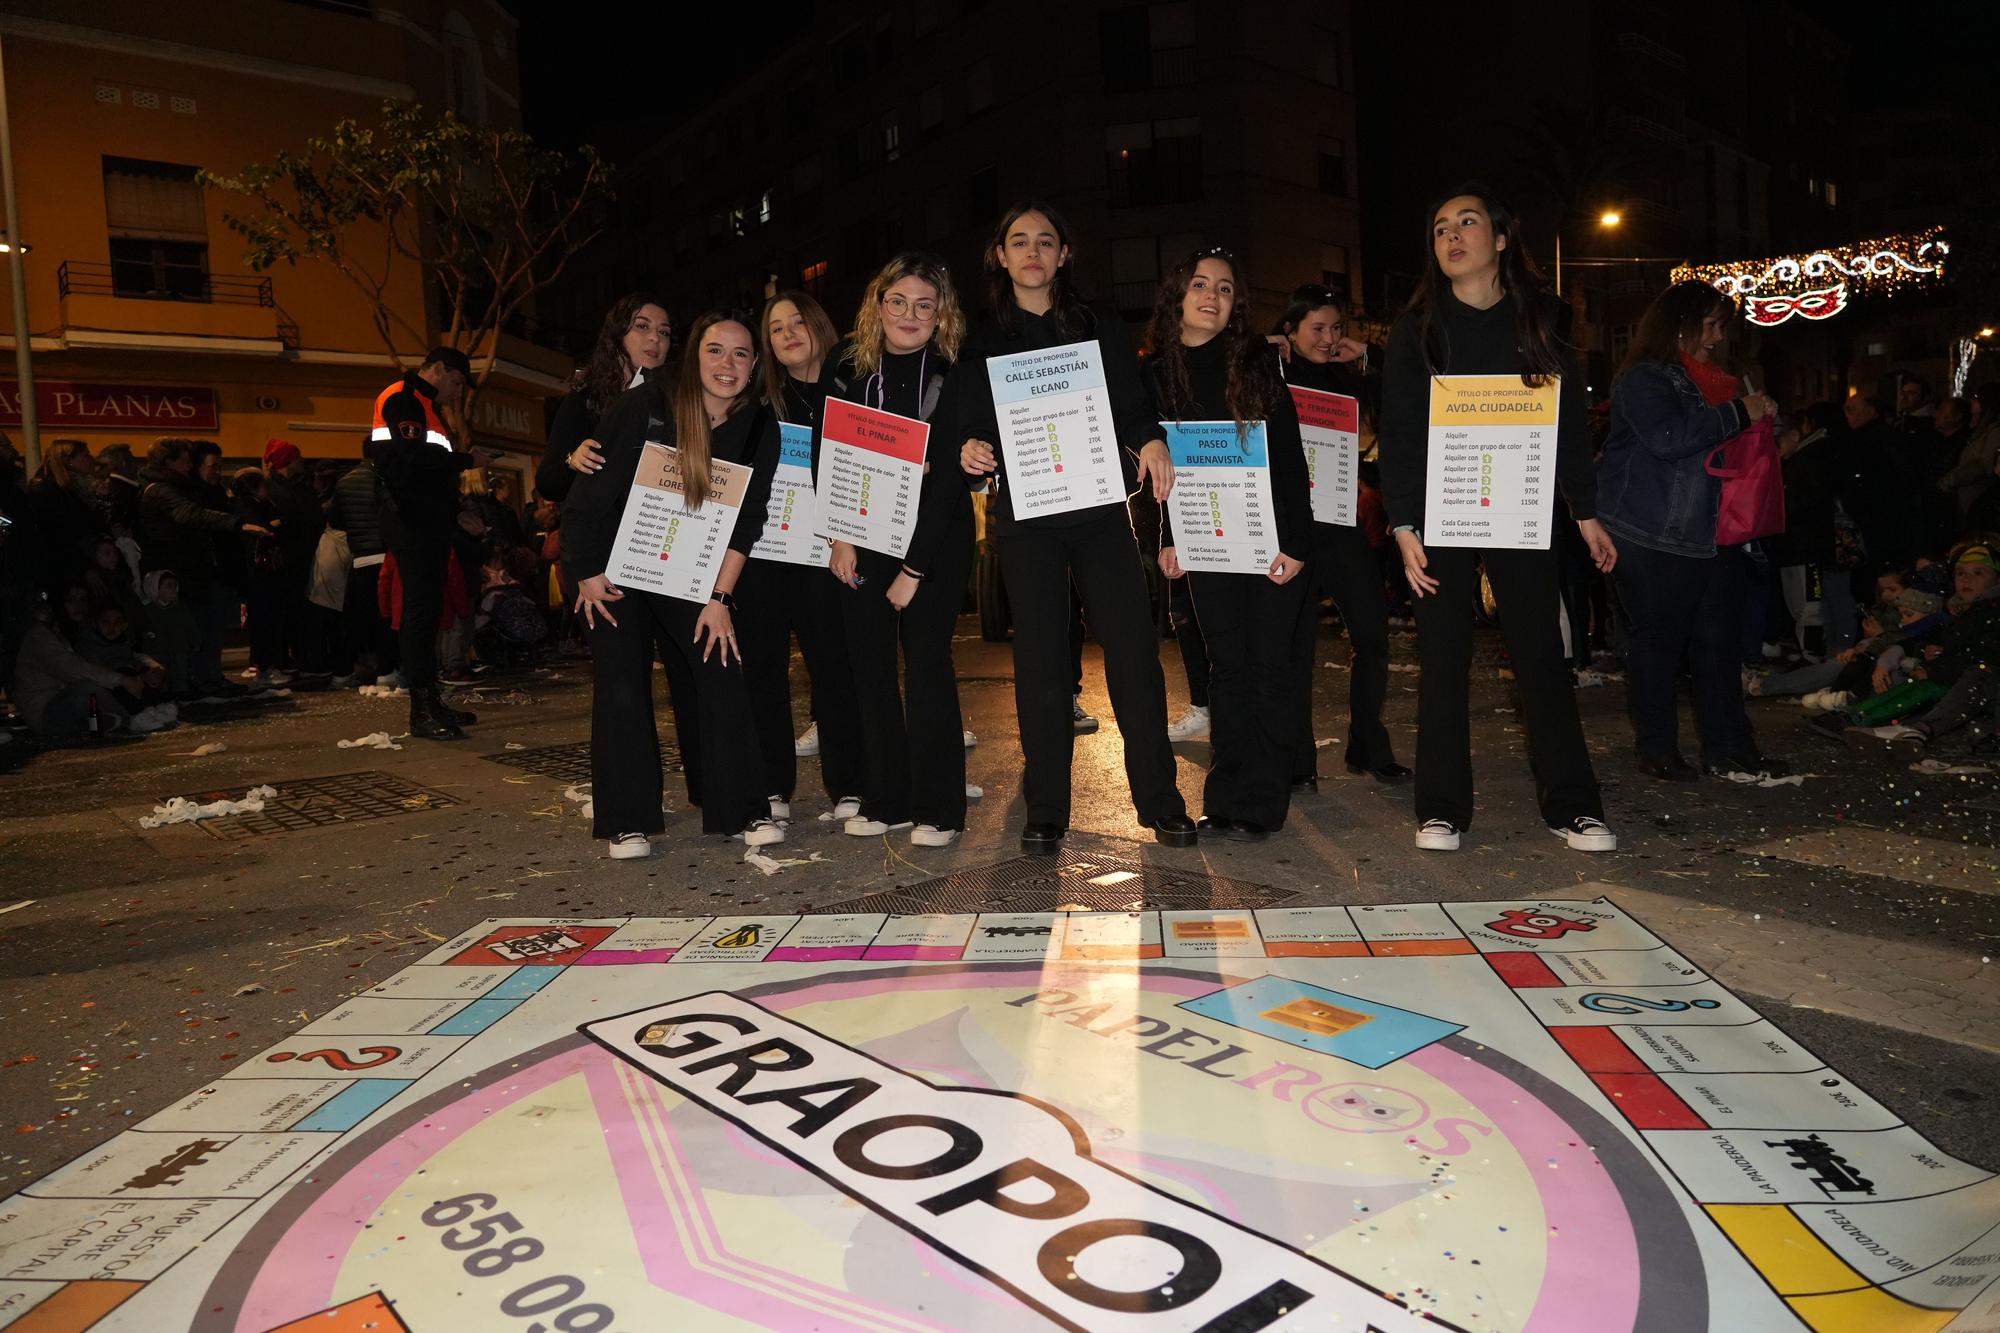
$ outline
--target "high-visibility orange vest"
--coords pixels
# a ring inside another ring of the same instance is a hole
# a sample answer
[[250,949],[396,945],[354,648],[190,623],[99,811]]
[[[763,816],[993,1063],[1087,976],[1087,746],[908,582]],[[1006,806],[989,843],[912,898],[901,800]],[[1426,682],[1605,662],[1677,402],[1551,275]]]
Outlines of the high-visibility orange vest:
[[425,414],[426,442],[451,450],[452,442],[444,422],[437,412],[432,398],[410,386],[411,376],[405,376],[382,390],[374,401],[371,442],[389,441],[395,437],[384,422],[383,411],[389,399],[407,389],[419,400]]

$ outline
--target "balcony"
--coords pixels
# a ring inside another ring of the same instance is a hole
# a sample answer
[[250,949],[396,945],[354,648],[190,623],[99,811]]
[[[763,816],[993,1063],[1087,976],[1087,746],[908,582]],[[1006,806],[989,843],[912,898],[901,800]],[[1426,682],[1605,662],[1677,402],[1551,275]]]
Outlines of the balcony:
[[195,265],[154,266],[69,260],[57,266],[57,280],[65,346],[204,351],[276,356],[297,345],[297,329],[277,306],[271,278],[212,274]]

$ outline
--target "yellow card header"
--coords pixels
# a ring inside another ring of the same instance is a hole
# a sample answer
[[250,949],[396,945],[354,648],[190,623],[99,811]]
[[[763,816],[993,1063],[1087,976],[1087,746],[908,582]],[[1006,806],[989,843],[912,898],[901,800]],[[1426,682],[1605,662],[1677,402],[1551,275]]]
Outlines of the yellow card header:
[[1555,425],[1557,418],[1559,379],[1552,377],[1538,388],[1524,385],[1518,375],[1433,376],[1430,406],[1431,426],[1473,425]]

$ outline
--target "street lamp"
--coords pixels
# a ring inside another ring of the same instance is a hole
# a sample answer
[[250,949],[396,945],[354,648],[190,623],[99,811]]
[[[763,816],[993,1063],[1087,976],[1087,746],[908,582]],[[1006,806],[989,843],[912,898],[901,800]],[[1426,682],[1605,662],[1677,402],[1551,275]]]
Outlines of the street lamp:
[[[1554,269],[1555,291],[1558,296],[1562,293],[1562,229],[1559,225],[1555,239],[1555,260]],[[1616,211],[1606,210],[1597,218],[1597,225],[1602,229],[1613,229],[1622,223],[1622,215]]]

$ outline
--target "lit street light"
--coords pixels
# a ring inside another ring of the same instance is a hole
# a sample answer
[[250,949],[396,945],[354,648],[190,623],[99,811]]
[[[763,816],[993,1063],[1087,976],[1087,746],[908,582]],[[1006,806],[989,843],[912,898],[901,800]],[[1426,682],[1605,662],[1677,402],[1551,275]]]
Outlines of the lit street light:
[[[1562,293],[1562,229],[1559,225],[1556,233],[1554,271],[1555,291],[1558,296]],[[1616,211],[1606,210],[1597,219],[1598,227],[1606,229],[1614,228],[1622,222],[1622,215]]]

